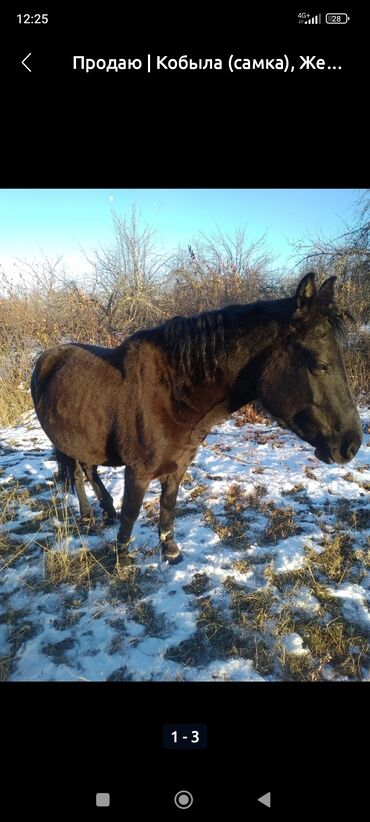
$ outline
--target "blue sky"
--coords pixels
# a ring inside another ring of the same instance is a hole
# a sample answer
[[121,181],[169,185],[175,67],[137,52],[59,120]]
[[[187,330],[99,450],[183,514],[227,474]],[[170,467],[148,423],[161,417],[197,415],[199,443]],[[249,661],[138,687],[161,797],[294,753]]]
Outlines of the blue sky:
[[11,276],[17,258],[30,262],[35,258],[41,258],[43,252],[51,259],[62,253],[70,272],[81,277],[88,268],[82,250],[88,254],[99,245],[109,245],[113,240],[112,209],[123,215],[129,215],[134,203],[143,221],[157,228],[159,243],[167,253],[181,245],[187,247],[199,231],[214,232],[218,226],[227,232],[233,232],[236,228],[245,227],[252,242],[266,232],[268,248],[277,256],[275,266],[289,268],[293,265],[291,241],[319,232],[332,237],[343,232],[345,223],[352,223],[355,205],[363,190],[356,189],[25,189],[2,189],[0,193],[0,263],[7,274]]

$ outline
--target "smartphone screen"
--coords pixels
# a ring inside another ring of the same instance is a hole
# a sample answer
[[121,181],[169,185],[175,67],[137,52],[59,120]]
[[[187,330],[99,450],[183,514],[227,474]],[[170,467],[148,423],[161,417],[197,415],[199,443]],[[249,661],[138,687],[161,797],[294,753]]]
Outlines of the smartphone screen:
[[367,803],[364,747],[368,735],[370,542],[370,359],[369,196],[365,106],[368,83],[366,12],[349,8],[204,8],[197,5],[129,10],[112,3],[68,10],[46,5],[8,10],[4,18],[0,256],[0,672],[3,713],[2,812],[116,820],[150,813],[164,819],[214,817],[218,814],[251,819],[363,812]]

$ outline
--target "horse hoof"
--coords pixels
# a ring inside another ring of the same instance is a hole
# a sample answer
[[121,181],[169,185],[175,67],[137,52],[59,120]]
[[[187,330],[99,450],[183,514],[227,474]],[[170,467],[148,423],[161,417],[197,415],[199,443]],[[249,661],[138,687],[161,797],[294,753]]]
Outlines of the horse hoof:
[[100,500],[100,507],[102,508],[103,512],[103,519],[109,523],[112,523],[116,521],[117,517],[117,516],[116,512],[114,508],[109,508],[108,510]]
[[164,552],[162,552],[162,559],[172,565],[173,565],[177,564],[183,560],[183,556],[180,550],[179,550],[177,554],[173,554]]
[[91,526],[95,524],[95,520],[92,514],[93,513],[84,513],[86,514],[81,514],[78,519],[78,521],[81,525],[86,526]]
[[119,551],[118,549],[116,559],[116,566],[118,570],[123,569],[133,564],[133,559],[132,555],[129,554],[128,551]]
[[103,518],[103,522],[104,526],[106,526],[113,525],[116,521],[116,516],[113,516],[106,513],[104,513]]

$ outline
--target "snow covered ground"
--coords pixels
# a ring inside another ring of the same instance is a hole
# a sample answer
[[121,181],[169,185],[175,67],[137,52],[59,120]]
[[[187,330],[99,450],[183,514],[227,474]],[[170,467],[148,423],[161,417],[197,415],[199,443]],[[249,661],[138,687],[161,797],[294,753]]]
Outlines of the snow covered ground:
[[[159,508],[159,482],[152,483],[134,530],[132,563],[118,573],[115,566],[115,526],[106,526],[89,484],[86,488],[94,509],[95,521],[89,528],[79,523],[77,499],[63,493],[54,480],[55,465],[50,444],[32,412],[25,414],[19,426],[0,431],[0,679],[45,681],[153,680],[157,681],[260,680],[370,680],[370,411],[361,411],[365,439],[356,458],[346,466],[327,465],[314,458],[313,449],[273,423],[249,424],[236,415],[212,430],[185,477],[179,493],[175,535],[183,551],[184,561],[175,567],[161,562],[156,527]],[[123,469],[98,469],[119,510],[123,491]]]

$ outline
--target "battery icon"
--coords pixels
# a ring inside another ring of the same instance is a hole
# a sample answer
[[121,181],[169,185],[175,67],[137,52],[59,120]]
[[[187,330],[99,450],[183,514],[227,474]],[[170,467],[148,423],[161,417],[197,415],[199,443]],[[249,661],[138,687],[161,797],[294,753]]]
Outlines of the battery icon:
[[325,16],[325,20],[327,24],[345,24],[349,21],[350,17],[347,13],[327,13]]

